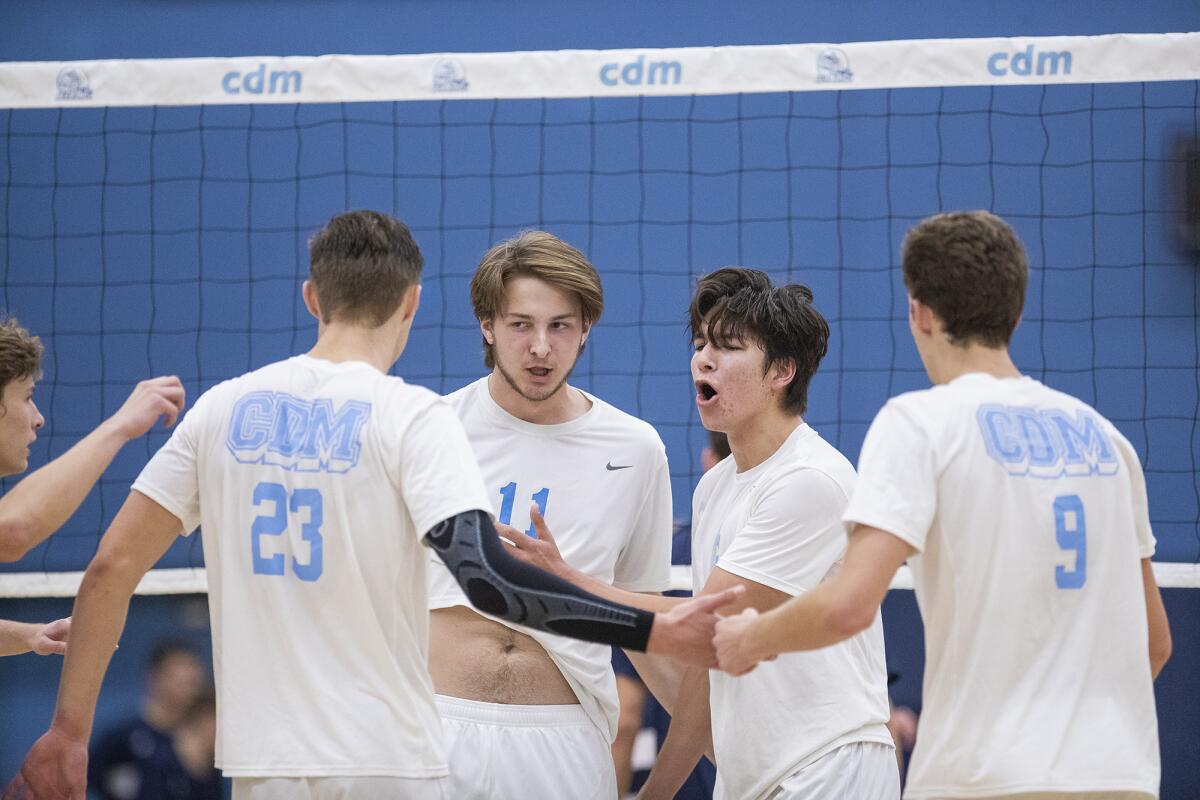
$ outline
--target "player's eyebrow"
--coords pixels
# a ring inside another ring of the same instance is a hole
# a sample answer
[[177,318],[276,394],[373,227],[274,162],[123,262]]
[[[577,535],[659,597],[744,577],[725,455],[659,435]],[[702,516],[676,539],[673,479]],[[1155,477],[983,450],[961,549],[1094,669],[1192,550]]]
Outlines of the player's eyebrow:
[[[506,318],[515,318],[525,320],[532,320],[534,315],[517,312],[505,312],[503,316]],[[557,321],[577,318],[577,314],[572,312],[558,315],[551,318],[551,321]]]

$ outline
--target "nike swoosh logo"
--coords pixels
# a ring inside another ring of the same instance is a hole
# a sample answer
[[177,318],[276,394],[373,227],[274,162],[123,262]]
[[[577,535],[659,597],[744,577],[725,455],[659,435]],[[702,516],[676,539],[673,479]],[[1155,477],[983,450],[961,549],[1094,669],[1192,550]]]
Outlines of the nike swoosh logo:
[[606,469],[609,471],[613,471],[631,468],[634,465],[613,465],[610,460],[606,465]]

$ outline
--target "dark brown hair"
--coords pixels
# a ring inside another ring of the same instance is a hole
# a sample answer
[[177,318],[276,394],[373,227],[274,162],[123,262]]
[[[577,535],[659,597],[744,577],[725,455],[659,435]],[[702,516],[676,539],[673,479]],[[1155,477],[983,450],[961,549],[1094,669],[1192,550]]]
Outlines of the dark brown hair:
[[812,304],[813,294],[807,286],[796,284],[774,287],[769,277],[760,270],[728,266],[700,278],[689,309],[690,330],[693,337],[723,347],[733,343],[757,342],[765,353],[764,373],[775,365],[790,361],[795,364],[795,373],[782,398],[783,408],[797,414],[807,411],[807,392],[809,384],[827,350],[829,335],[829,325]]
[[[476,270],[470,285],[471,300],[476,318],[481,322],[494,319],[504,310],[506,283],[516,277],[527,276],[539,279],[554,287],[575,297],[580,303],[583,324],[585,328],[597,321],[603,311],[604,301],[599,274],[589,260],[578,250],[556,236],[545,231],[527,230],[492,247],[484,256]],[[495,366],[493,346],[483,339],[485,364],[489,369]]]
[[989,347],[1007,347],[1022,312],[1028,278],[1028,265],[1025,252],[1013,229],[999,217],[986,211],[971,211],[940,214],[925,219],[909,232],[903,245],[903,272],[905,285],[911,297],[930,308],[941,322],[951,342],[961,346],[976,343]]
[[318,294],[323,322],[337,321],[377,328],[391,318],[402,301],[405,291],[420,280],[424,260],[407,226],[395,218],[376,211],[360,210],[335,216],[310,242],[310,278]]
[[13,381],[32,377],[36,380],[41,377],[40,362],[44,349],[40,338],[33,335],[14,318],[10,317],[0,321],[0,392]]

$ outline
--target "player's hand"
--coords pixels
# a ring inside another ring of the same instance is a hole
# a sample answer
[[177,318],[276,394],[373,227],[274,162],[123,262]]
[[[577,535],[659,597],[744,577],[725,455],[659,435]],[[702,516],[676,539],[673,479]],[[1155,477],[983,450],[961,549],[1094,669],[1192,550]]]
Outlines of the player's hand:
[[167,428],[174,424],[184,406],[185,389],[177,376],[163,376],[139,382],[125,402],[108,421],[128,440],[142,436],[162,417]]
[[40,655],[47,655],[51,654],[64,655],[66,651],[66,644],[71,624],[71,618],[67,617],[50,623],[35,630],[30,642],[30,650]]
[[750,607],[735,615],[721,619],[717,624],[714,642],[720,669],[733,676],[743,675],[751,671],[763,660],[773,660],[773,656],[763,657],[749,652],[746,633],[759,615],[754,608]]
[[675,606],[671,611],[655,615],[647,647],[647,653],[668,656],[684,663],[703,668],[714,668],[717,664],[716,654],[713,645],[713,638],[718,618],[716,610],[733,602],[745,592],[745,587],[739,584],[716,594],[704,595]]
[[31,748],[18,774],[8,786],[2,800],[85,800],[86,790],[87,753],[86,742],[71,738],[52,727]]
[[555,540],[536,504],[531,507],[530,513],[537,539],[513,527],[502,523],[496,523],[497,532],[512,545],[510,552],[513,557],[569,581],[572,574],[572,569],[563,558]]

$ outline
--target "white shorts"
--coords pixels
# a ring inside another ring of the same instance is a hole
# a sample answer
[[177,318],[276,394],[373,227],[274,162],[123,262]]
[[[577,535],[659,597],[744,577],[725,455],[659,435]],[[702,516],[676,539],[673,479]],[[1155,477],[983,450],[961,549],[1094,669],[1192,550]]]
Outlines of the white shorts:
[[379,800],[384,797],[390,800],[454,800],[449,778],[409,778],[378,776],[333,777],[334,776],[300,778],[233,778],[233,800]]
[[[983,798],[972,798],[972,800],[1153,800],[1157,796],[1140,791],[1099,791],[1063,792],[1055,791],[1053,792],[1031,792],[990,796]],[[941,800],[956,800],[956,798],[944,798]]]
[[609,800],[617,797],[615,770],[609,743],[579,705],[530,705],[496,704],[439,696],[435,699],[442,718],[455,800]]
[[899,800],[901,793],[898,762],[893,747],[878,742],[854,742],[836,748],[787,777],[766,797],[770,800]]

